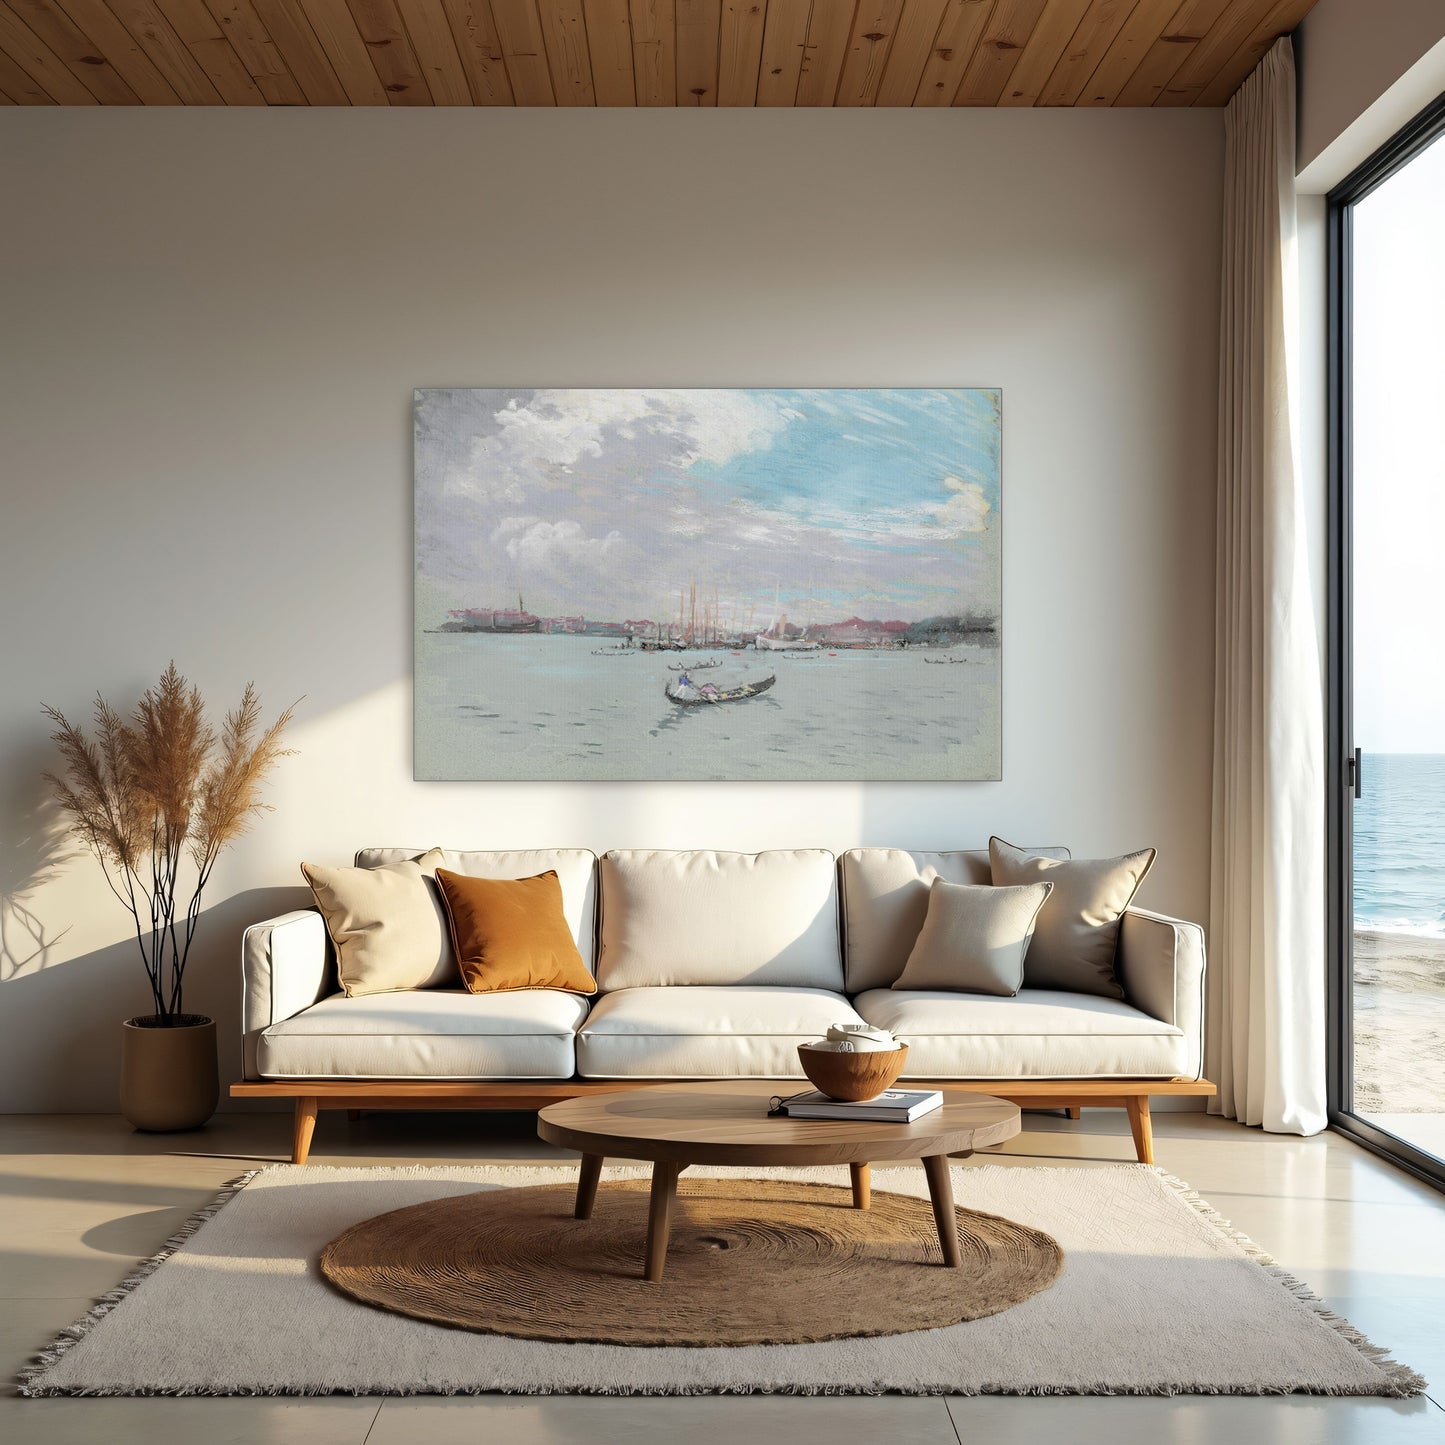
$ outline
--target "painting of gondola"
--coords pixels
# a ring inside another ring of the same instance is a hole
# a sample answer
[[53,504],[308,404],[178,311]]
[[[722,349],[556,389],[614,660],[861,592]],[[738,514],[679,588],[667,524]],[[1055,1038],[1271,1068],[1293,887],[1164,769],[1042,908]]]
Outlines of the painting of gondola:
[[414,771],[421,780],[991,780],[1001,777],[1001,393],[973,389],[426,389],[415,393]]

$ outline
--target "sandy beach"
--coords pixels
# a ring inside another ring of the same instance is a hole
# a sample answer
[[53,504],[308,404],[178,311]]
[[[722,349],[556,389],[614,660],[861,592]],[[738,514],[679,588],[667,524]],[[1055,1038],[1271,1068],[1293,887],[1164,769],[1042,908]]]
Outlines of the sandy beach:
[[1355,931],[1354,1008],[1355,1061],[1355,1109],[1362,1113],[1414,1113],[1445,1114],[1445,938],[1360,929]]

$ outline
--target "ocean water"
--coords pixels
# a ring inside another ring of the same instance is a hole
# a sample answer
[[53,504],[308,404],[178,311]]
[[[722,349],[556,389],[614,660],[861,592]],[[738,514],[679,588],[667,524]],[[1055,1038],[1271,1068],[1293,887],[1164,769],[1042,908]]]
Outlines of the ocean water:
[[1354,919],[1358,927],[1445,937],[1445,754],[1365,754],[1362,767],[1363,795],[1354,805]]
[[[705,779],[808,780],[991,779],[1000,776],[1000,651],[997,645],[962,645],[945,650],[860,650],[792,657],[751,651],[594,655],[616,645],[611,639],[579,636],[506,636],[418,631],[414,668],[415,773],[418,780]],[[670,663],[717,659],[724,665],[695,674],[722,689],[776,674],[772,690],[743,702],[682,709],[664,696]],[[966,658],[957,665],[928,665],[924,656]]]

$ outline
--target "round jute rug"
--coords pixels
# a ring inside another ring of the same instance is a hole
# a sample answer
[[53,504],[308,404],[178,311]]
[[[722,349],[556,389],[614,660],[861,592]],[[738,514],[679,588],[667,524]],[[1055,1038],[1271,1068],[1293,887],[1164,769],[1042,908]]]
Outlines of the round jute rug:
[[575,1191],[570,1184],[488,1190],[427,1201],[356,1224],[328,1245],[319,1259],[323,1275],[343,1292],[369,1305],[448,1326],[548,1341],[687,1346],[800,1343],[924,1330],[995,1314],[1050,1286],[1062,1267],[1063,1251],[1050,1236],[1006,1218],[962,1208],[956,1210],[964,1268],[944,1267],[930,1203],[908,1196],[874,1191],[870,1211],[854,1210],[848,1188],[794,1182],[684,1177],[679,1183],[664,1280],[652,1285],[641,1278],[648,1205],[647,1180],[621,1180],[603,1183],[590,1221],[573,1219]]

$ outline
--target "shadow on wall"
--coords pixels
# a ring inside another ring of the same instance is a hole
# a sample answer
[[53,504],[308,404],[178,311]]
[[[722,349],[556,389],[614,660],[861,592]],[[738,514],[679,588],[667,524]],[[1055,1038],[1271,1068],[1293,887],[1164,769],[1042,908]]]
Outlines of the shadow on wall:
[[[117,1107],[122,1021],[148,1010],[149,995],[134,936],[105,947],[18,975],[10,974],[7,961],[0,1011],[0,1056],[6,1057],[6,1077],[15,1081],[49,1079],[47,1109],[56,1112],[114,1111]],[[187,973],[185,1000],[187,1011],[206,1014],[216,1020],[223,1090],[241,1076],[239,947],[245,927],[259,920],[311,904],[305,887],[249,889],[203,910]],[[114,904],[117,927],[130,921],[119,904]],[[98,1100],[94,1086],[98,1074],[109,1094]],[[0,1099],[0,1113],[16,1107],[15,1101]],[[85,1065],[70,1070],[65,1061]]]
[[68,835],[60,807],[40,789],[39,773],[53,762],[53,750],[34,749],[34,757],[23,756],[4,776],[10,781],[0,805],[0,816],[11,820],[12,831],[0,840],[0,982],[8,981],[21,973],[49,967],[57,944],[70,930],[70,924],[58,928],[46,923],[34,907],[37,893],[56,880],[64,869],[85,850]]

